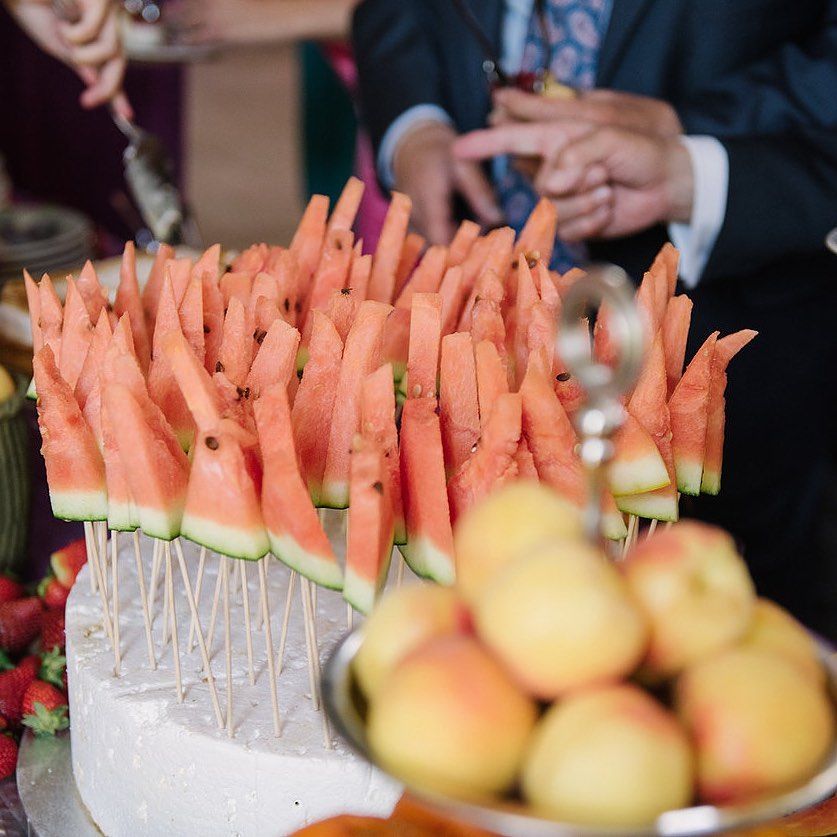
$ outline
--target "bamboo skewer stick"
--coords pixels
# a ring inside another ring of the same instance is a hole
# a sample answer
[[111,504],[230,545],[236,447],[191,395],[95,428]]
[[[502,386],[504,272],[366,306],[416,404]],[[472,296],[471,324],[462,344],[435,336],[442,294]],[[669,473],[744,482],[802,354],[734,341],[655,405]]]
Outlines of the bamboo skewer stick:
[[625,539],[622,553],[622,557],[624,557],[633,545],[636,539],[639,519],[636,515],[630,514],[628,521],[628,531]]
[[300,593],[303,607],[306,644],[307,648],[309,681],[312,702],[315,712],[319,710],[320,704],[317,674],[318,651],[314,629],[312,601],[308,579],[301,575],[300,579],[301,585]]
[[[262,560],[264,565],[265,585],[269,588],[268,582],[269,580],[269,564],[270,552]],[[257,627],[258,631],[262,629],[264,625],[264,615],[260,609],[259,616],[259,621]]]
[[398,554],[399,556],[397,568],[396,587],[399,588],[402,586],[404,573],[405,564],[405,560],[399,549]]
[[178,702],[182,703],[184,698],[179,653],[179,646],[174,595],[171,550],[169,541],[164,543],[166,582],[168,609],[171,613],[171,629],[172,648],[176,685],[176,691]]
[[[310,639],[309,661],[313,663],[313,668],[316,700],[315,709],[319,709],[322,702],[322,697],[320,688],[321,670],[315,620],[314,615],[316,610],[316,606],[313,600],[311,582],[303,576],[302,580],[303,600],[304,606],[307,606],[307,620]],[[322,711],[322,721],[323,747],[328,750],[333,748],[327,712]],[[313,588],[316,592],[316,584]],[[314,651],[311,656],[310,651]]]
[[232,671],[230,600],[229,567],[231,559],[223,555],[220,570],[222,577],[223,594],[224,626],[226,682],[226,729],[228,737],[233,738],[233,694]]
[[652,519],[650,523],[646,535],[646,539],[652,536],[656,530],[658,525],[658,521],[656,519]]
[[105,586],[104,591],[109,604],[109,613],[110,611],[110,592],[108,586],[108,577],[107,568],[108,564],[107,555],[107,521],[99,521],[96,525],[98,528],[99,554],[102,571],[101,576]]
[[85,542],[87,562],[89,566],[88,571],[91,595],[97,593],[98,587],[97,578],[93,562],[91,542],[95,543],[92,533],[92,527],[89,521],[84,523]]
[[156,602],[162,551],[162,543],[157,539],[153,539],[153,546],[151,576],[150,581],[150,594],[149,609],[152,626],[153,626],[155,615],[155,608]]
[[240,582],[245,621],[246,637],[246,647],[247,653],[249,682],[251,686],[255,684],[255,676],[253,660],[253,648],[248,583],[246,569],[246,561],[238,561],[239,565]]
[[110,617],[109,607],[102,577],[102,570],[93,524],[89,522],[84,522],[85,530],[90,530],[91,546],[90,556],[93,563],[93,569],[97,578],[97,584],[102,607],[102,618],[106,634],[110,643],[113,644],[113,632]]
[[219,570],[217,575],[210,618],[210,623],[207,638],[207,645],[211,656],[215,631],[218,608],[220,601],[222,579],[221,581],[220,565]]
[[147,649],[149,664],[152,670],[156,670],[157,665],[154,651],[151,621],[140,548],[139,531],[135,530],[133,533],[133,543],[137,574],[145,627]]
[[278,662],[278,670],[280,674],[284,665],[284,655],[286,644],[291,607],[297,575],[296,571],[291,571],[289,579],[282,624],[279,650],[277,658]]
[[118,678],[121,674],[121,654],[120,631],[119,596],[119,588],[118,583],[119,579],[118,568],[118,534],[117,530],[111,530],[111,559],[112,581],[113,605],[113,639],[114,661],[114,675]]
[[211,667],[206,644],[200,623],[197,605],[192,589],[187,566],[179,539],[175,539],[175,544],[180,570],[184,583],[191,614],[196,626],[196,635],[203,663],[206,678],[214,711],[219,728],[223,728],[224,720],[221,711],[215,682]]
[[[207,550],[203,545],[200,550],[198,573],[194,593],[195,600],[199,603],[201,596]],[[190,627],[187,644],[187,652],[191,653],[194,647],[194,640],[196,621],[193,615],[190,622]]]
[[166,592],[164,596],[163,619],[163,631],[161,648],[165,648],[169,641],[170,635],[170,600],[168,594],[168,590],[166,587]]
[[274,732],[278,738],[281,734],[281,725],[274,659],[274,653],[269,608],[268,592],[265,566],[267,558],[258,562],[261,607],[263,619],[268,670],[270,679],[270,684],[274,726]]

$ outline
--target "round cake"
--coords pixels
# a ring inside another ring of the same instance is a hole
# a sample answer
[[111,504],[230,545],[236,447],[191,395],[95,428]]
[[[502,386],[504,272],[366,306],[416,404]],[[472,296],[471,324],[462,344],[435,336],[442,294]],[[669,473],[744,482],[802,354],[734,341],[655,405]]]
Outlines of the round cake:
[[[122,660],[120,677],[114,676],[114,655],[103,629],[101,599],[91,589],[88,565],[79,577],[66,607],[67,662],[73,769],[80,796],[100,830],[108,837],[148,835],[283,835],[338,812],[388,816],[401,791],[397,784],[346,749],[330,729],[324,730],[324,711],[316,711],[312,702],[300,583],[295,583],[283,664],[276,674],[282,726],[280,738],[275,736],[264,630],[259,627],[259,584],[256,564],[246,564],[252,624],[254,685],[249,685],[245,620],[240,586],[232,582],[240,574],[238,562],[231,559],[231,631],[233,700],[233,737],[218,727],[198,648],[187,652],[190,612],[176,557],[172,560],[175,606],[184,694],[182,704],[176,697],[172,642],[162,647],[164,574],[161,566],[153,617],[153,639],[158,668],[151,670],[131,536],[120,536],[119,573],[119,629]],[[339,593],[321,589],[316,593],[316,624],[320,655],[325,656],[347,626],[347,608]],[[271,557],[268,582],[274,651],[278,653],[290,571]],[[223,609],[221,605],[209,652],[222,712],[226,715],[227,691]],[[221,559],[208,554],[198,607],[205,635],[209,634],[214,590]],[[195,547],[183,543],[192,583],[196,583],[199,559]],[[151,545],[143,538],[143,560],[146,585],[151,581]]]

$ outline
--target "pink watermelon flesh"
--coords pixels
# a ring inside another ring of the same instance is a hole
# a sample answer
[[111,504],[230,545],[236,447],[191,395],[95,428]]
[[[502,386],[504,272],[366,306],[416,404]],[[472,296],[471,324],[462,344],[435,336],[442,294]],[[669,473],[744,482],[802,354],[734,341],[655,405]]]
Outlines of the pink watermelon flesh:
[[334,325],[340,337],[341,341],[345,342],[354,319],[361,299],[355,296],[353,289],[349,288],[333,291],[325,312]]
[[516,255],[527,255],[542,259],[546,264],[550,263],[558,222],[558,214],[551,200],[545,197],[540,199],[531,213],[519,235],[515,250]]
[[178,310],[182,332],[198,360],[203,363],[205,359],[205,343],[203,301],[203,288],[199,276],[193,275],[188,282],[185,294]]
[[224,309],[227,309],[232,299],[238,299],[242,304],[246,306],[250,299],[254,277],[254,273],[250,272],[227,272],[222,275],[219,284],[219,289],[222,295],[224,304]]
[[695,496],[699,494],[703,469],[708,419],[708,411],[712,358],[714,354],[718,332],[713,332],[699,349],[689,364],[669,400],[672,435],[672,449],[678,488],[681,493]]
[[275,247],[266,269],[275,277],[278,294],[277,301],[283,316],[291,325],[296,325],[298,312],[302,309],[299,303],[299,266],[296,255],[291,251]]
[[147,374],[150,362],[151,348],[149,334],[146,324],[136,271],[136,256],[133,241],[127,241],[124,248],[120,271],[120,280],[114,303],[114,312],[118,318],[127,313],[130,320],[138,358],[142,369]]
[[60,365],[61,340],[63,317],[63,307],[48,274],[44,274],[39,286],[39,298],[40,326],[44,345],[49,346],[52,351],[56,364]]
[[626,413],[624,423],[614,438],[615,455],[608,468],[609,484],[612,492],[616,495],[623,495],[643,493],[669,485],[669,478],[665,463],[654,441],[640,424],[630,413]]
[[23,271],[25,290],[26,294],[33,348],[33,355],[37,353],[43,346],[43,337],[40,324],[40,297],[38,285],[34,281],[28,271],[24,269]]
[[451,478],[448,484],[448,494],[453,524],[479,501],[504,484],[516,478],[519,472],[516,459],[521,433],[521,421],[522,401],[520,394],[505,393],[499,397],[485,426],[476,450]]
[[[327,233],[324,250],[313,278],[305,309],[305,320],[309,319],[311,310],[325,310],[334,291],[338,291],[346,286],[350,270],[352,257],[353,235],[350,231],[338,229]],[[303,329],[306,336],[310,326]]]
[[692,303],[688,296],[682,294],[671,299],[666,310],[662,325],[667,383],[669,395],[673,392],[682,375],[691,317]]
[[[518,258],[517,281],[517,290],[515,304],[516,315],[515,320],[514,360],[518,384],[522,381],[527,368],[529,351],[529,326],[533,318],[533,310],[536,304],[540,303],[538,292],[526,258]],[[554,329],[554,320],[546,310],[545,322],[551,326],[549,338],[546,342],[550,347],[555,343],[551,333]]]
[[65,304],[62,331],[59,370],[72,391],[74,390],[86,359],[93,336],[93,330],[84,301],[71,277],[67,277],[67,294]]
[[246,386],[252,399],[258,399],[273,383],[281,383],[286,389],[295,371],[296,359],[300,338],[299,331],[281,319],[277,319],[271,325],[264,337],[253,362],[246,380]]
[[364,437],[373,441],[379,446],[383,454],[388,493],[392,508],[395,543],[402,544],[406,542],[406,527],[404,519],[400,472],[400,463],[397,431],[395,421],[395,399],[391,365],[384,364],[364,379],[362,386],[361,403],[361,433]]
[[96,322],[102,309],[107,309],[109,305],[107,293],[102,287],[92,262],[88,260],[84,265],[78,276],[77,283],[78,291],[85,303],[90,321]]
[[254,481],[248,462],[234,428],[226,426],[232,422],[222,421],[218,428],[198,434],[194,449],[181,527],[183,536],[216,552],[240,559],[258,560],[269,551],[270,545],[262,516],[258,485]]
[[394,289],[396,300],[404,288],[418,262],[420,255],[426,244],[425,238],[416,232],[409,232],[404,239],[396,271],[396,277]]
[[222,371],[235,386],[245,387],[253,356],[253,329],[248,321],[245,306],[238,298],[232,298],[228,306],[224,322],[222,343],[220,349],[218,362],[215,371]]
[[70,520],[103,520],[107,518],[107,496],[104,463],[92,432],[85,421],[71,389],[60,375],[51,349],[45,345],[34,357],[33,366],[38,394],[38,419],[42,440],[41,450],[45,461],[49,491],[53,514],[57,517]]
[[370,613],[386,581],[392,554],[394,525],[392,508],[387,488],[388,484],[387,473],[382,448],[372,439],[356,438],[351,455],[350,478],[350,501],[348,520],[345,580],[343,591],[344,598],[357,610],[365,614]]
[[99,405],[99,420],[108,496],[108,529],[120,531],[135,531],[141,523],[124,464],[119,454],[120,416],[111,414],[108,397],[99,391],[95,394],[95,399]]
[[440,427],[434,399],[409,399],[403,406],[400,441],[402,486],[407,532],[407,544],[400,548],[408,565],[420,576],[430,578],[442,584],[453,584],[455,577],[453,539],[445,477]]
[[701,484],[701,492],[715,495],[720,491],[725,425],[725,400],[724,396],[727,380],[726,370],[729,363],[736,354],[757,336],[757,331],[745,329],[720,339],[716,342],[713,358],[708,404],[708,415],[704,462]]
[[405,375],[408,362],[411,310],[402,308],[396,308],[388,319],[385,327],[383,353],[383,359],[393,366],[394,380],[401,381]]
[[393,191],[374,257],[368,291],[368,299],[389,304],[393,301],[397,267],[407,231],[412,204],[409,196]]
[[447,247],[435,245],[428,248],[412,276],[400,293],[395,303],[396,308],[411,309],[414,293],[436,293],[439,289],[446,267],[447,257]]
[[145,285],[142,292],[142,300],[148,334],[153,334],[157,313],[157,309],[165,275],[165,265],[174,255],[174,249],[169,244],[160,244],[156,254]]
[[480,236],[480,226],[471,220],[463,220],[449,246],[448,261],[448,266],[454,266],[461,265],[468,255]]
[[477,385],[477,375],[473,346],[470,334],[463,332],[447,335],[442,339],[440,373],[440,394],[439,399],[440,421],[446,473],[451,474],[457,471],[471,455],[480,435],[480,424]]
[[204,271],[201,276],[204,343],[204,350],[205,354],[204,363],[205,367],[210,373],[214,372],[220,353],[220,348],[223,337],[224,304],[223,297],[217,284],[210,272]]
[[435,398],[436,392],[441,332],[441,297],[436,293],[415,293],[412,298],[409,345],[407,371],[408,379],[408,396],[412,398],[427,397]]
[[339,379],[343,346],[335,327],[323,312],[315,312],[312,317],[312,329],[308,360],[293,404],[292,423],[295,443],[299,456],[301,472],[314,503],[319,505],[336,393],[335,382]]
[[439,294],[442,301],[442,336],[453,333],[459,319],[461,308],[464,302],[464,280],[462,268],[458,266],[452,266],[446,270],[439,289]]
[[515,456],[518,473],[519,478],[534,481],[538,481],[539,479],[533,455],[529,449],[528,444],[525,438],[521,436]]
[[75,389],[75,397],[81,408],[85,418],[100,448],[103,448],[103,441],[100,412],[101,406],[101,382],[100,378],[104,362],[104,357],[111,339],[110,323],[106,311],[102,311],[95,329],[93,339]]
[[393,309],[390,305],[366,299],[359,307],[357,316],[347,338],[336,386],[336,393],[320,501],[323,506],[335,508],[346,508],[348,504],[348,491],[350,448],[353,436],[360,429],[360,393],[362,380],[380,365],[382,352],[384,328],[387,318]]
[[475,362],[480,415],[480,424],[483,428],[489,419],[491,411],[499,396],[509,391],[506,370],[494,344],[489,341],[484,341],[476,344],[475,349]]
[[343,585],[343,573],[320,521],[300,471],[291,428],[291,416],[286,388],[278,384],[265,391],[255,406],[255,416],[264,464],[264,476],[261,500],[262,514],[273,554],[290,567],[316,583],[334,589],[341,589]]
[[329,203],[328,197],[321,195],[313,195],[310,199],[291,242],[290,249],[297,259],[299,287],[300,292],[299,301],[301,305],[305,304],[307,294],[310,288],[310,282],[321,256],[326,229]]
[[469,276],[468,261],[463,268],[468,295],[462,310],[458,330],[467,330],[471,323],[471,319],[477,296],[491,296],[498,304],[502,302],[502,293],[499,299],[484,288],[487,275],[493,274],[490,281],[498,283],[500,288],[504,290],[506,277],[510,269],[514,239],[514,231],[507,227],[494,230],[489,236],[490,242],[484,260],[473,277]]
[[372,264],[372,256],[368,254],[354,257],[352,263],[349,279],[348,287],[351,289],[353,297],[358,303],[367,298],[369,284]]
[[209,274],[210,281],[217,285],[219,278],[220,270],[221,244],[215,244],[208,247],[195,263],[192,269],[192,277],[202,281],[202,278],[205,273]]
[[192,273],[193,265],[192,260],[188,258],[174,258],[167,261],[165,268],[165,275],[171,280],[176,306],[179,309],[185,296]]

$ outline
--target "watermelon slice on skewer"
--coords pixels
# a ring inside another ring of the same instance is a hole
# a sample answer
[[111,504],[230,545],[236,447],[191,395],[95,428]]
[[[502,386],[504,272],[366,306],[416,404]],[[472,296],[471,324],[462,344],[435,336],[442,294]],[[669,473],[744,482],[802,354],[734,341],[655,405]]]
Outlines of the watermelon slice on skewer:
[[480,422],[476,366],[471,335],[463,331],[443,337],[441,347],[439,408],[442,439],[446,472],[450,474],[455,473],[471,455],[480,435]]
[[[67,276],[67,294],[64,308],[59,369],[61,374],[72,390],[74,390],[85,361],[93,336],[93,329],[86,306],[72,278]],[[100,312],[106,309],[100,308]]]
[[426,241],[423,236],[415,232],[408,232],[406,236],[402,247],[396,272],[395,293],[400,294],[417,265]]
[[396,273],[408,226],[412,203],[409,197],[399,192],[393,192],[381,232],[377,248],[374,256],[368,291],[368,299],[386,303],[392,302],[394,296]]
[[143,372],[147,374],[150,362],[151,350],[149,334],[146,324],[136,271],[136,255],[133,241],[127,241],[124,248],[120,270],[120,279],[114,302],[114,312],[118,318],[127,313],[131,322],[132,333],[134,337],[137,354]]
[[664,461],[655,442],[634,417],[630,413],[626,413],[624,422],[614,438],[615,454],[608,468],[609,486],[614,495],[629,495],[652,491],[670,484],[668,472]]
[[249,391],[251,398],[256,399],[273,384],[278,382],[287,387],[295,371],[296,357],[300,339],[299,331],[280,318],[274,321],[264,336],[246,379],[246,387]]
[[412,298],[409,345],[407,371],[408,397],[436,397],[441,331],[441,297],[436,293],[415,293]]
[[668,304],[662,325],[666,372],[669,396],[673,392],[682,375],[690,325],[691,315],[693,305],[688,296],[682,294],[671,299]]

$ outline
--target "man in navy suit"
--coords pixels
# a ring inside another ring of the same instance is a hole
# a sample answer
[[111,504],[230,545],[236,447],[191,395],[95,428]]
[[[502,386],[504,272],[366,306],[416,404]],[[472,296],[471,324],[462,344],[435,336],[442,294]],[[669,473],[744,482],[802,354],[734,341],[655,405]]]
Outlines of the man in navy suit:
[[[681,281],[694,301],[691,351],[713,330],[758,329],[760,337],[733,362],[730,376],[724,480],[720,497],[683,505],[684,512],[717,521],[739,536],[760,591],[784,603],[802,618],[834,635],[835,568],[817,540],[834,441],[837,332],[832,322],[837,300],[837,261],[824,242],[837,220],[837,0],[469,0],[364,0],[356,10],[353,32],[363,111],[376,148],[382,183],[411,195],[417,227],[432,241],[447,241],[454,226],[456,199],[484,224],[520,224],[539,193],[553,198],[559,213],[559,266],[587,258],[611,260],[638,278],[667,237],[681,250]],[[485,75],[493,66],[502,76],[532,78],[545,73],[580,93],[575,99],[556,99],[510,89],[492,92]],[[526,159],[528,178],[513,160]]]

